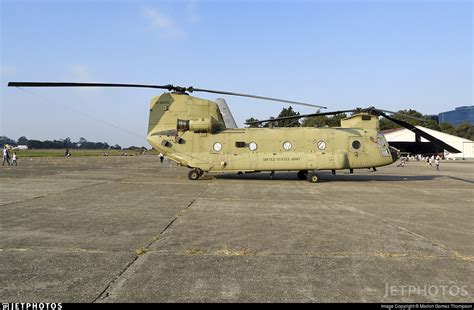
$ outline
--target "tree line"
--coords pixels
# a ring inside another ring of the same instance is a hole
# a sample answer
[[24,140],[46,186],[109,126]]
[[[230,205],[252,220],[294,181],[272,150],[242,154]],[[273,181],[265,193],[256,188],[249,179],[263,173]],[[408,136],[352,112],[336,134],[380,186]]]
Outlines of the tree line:
[[[5,136],[0,136],[0,146],[7,144],[15,147],[19,145],[26,145],[30,149],[105,149],[122,150],[121,146],[117,144],[111,146],[106,142],[97,142],[87,141],[85,138],[81,137],[78,141],[74,142],[68,137],[63,139],[55,140],[47,140],[41,141],[39,140],[29,139],[24,136],[21,137],[16,140],[11,139]],[[123,148],[124,150],[139,149],[146,149],[145,147],[129,146],[131,147]]]
[[[403,115],[395,115],[394,114],[393,118],[401,120],[416,126],[420,125],[427,128],[435,130],[467,139],[474,140],[474,125],[467,123],[463,123],[457,126],[454,126],[446,122],[438,123],[438,117],[423,114],[415,110],[401,110],[397,112]],[[340,126],[340,120],[349,116],[348,114],[341,113],[330,116],[322,116],[304,117],[300,119],[280,120],[272,122],[274,127],[336,127]],[[380,118],[380,130],[385,130],[399,128],[400,126],[393,122],[384,118]],[[300,113],[293,110],[291,106],[288,108],[283,108],[277,118],[300,115]],[[268,127],[269,123],[263,124],[252,124],[248,127]],[[416,120],[411,118],[403,117],[404,115],[413,116],[422,119],[423,121]],[[246,120],[247,123],[259,120],[253,117]]]

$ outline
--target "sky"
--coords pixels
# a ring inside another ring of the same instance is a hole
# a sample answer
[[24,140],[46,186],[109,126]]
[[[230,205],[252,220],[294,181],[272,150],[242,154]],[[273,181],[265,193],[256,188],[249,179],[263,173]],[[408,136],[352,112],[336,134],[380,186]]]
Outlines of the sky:
[[[168,84],[246,93],[306,102],[326,106],[331,110],[373,106],[389,110],[414,109],[426,114],[435,114],[473,103],[473,1],[461,0],[439,1],[338,0],[332,1],[222,0],[218,1],[48,0],[0,0],[1,85],[0,90],[0,134],[17,140],[20,136],[38,140],[69,138],[76,142],[81,136],[90,141],[104,141],[110,144],[149,146],[145,140],[148,123],[149,99],[163,91],[148,89],[7,88],[8,81],[45,81]],[[262,119],[278,115],[285,104],[238,97],[224,96],[239,126],[251,117]],[[293,106],[299,113],[314,113],[316,109],[300,106]],[[198,97],[214,100],[219,96],[203,93],[194,93]]]

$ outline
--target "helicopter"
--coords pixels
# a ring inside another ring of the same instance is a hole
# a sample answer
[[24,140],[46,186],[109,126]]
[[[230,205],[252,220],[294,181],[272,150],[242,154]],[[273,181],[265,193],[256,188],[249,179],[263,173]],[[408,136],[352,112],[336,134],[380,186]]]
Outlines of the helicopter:
[[[351,174],[356,169],[371,169],[392,164],[399,158],[399,150],[389,145],[379,127],[379,117],[384,117],[412,131],[436,145],[454,153],[459,151],[451,146],[408,123],[387,115],[398,113],[372,107],[330,112],[323,112],[270,119],[248,123],[247,125],[267,122],[271,124],[266,128],[238,128],[224,99],[213,101],[192,96],[189,93],[200,92],[246,97],[322,108],[326,107],[295,101],[224,91],[169,85],[50,82],[9,82],[8,87],[126,87],[163,89],[168,91],[150,99],[150,106],[147,141],[157,150],[179,165],[190,168],[188,175],[189,180],[198,180],[206,173],[213,172],[238,173],[238,174],[270,171],[270,178],[277,171],[295,171],[298,178],[314,183],[320,181],[319,170],[331,170],[333,175],[338,170],[349,169]],[[276,128],[270,125],[275,121],[336,114],[349,112],[354,114],[341,120],[340,127],[286,127]]]

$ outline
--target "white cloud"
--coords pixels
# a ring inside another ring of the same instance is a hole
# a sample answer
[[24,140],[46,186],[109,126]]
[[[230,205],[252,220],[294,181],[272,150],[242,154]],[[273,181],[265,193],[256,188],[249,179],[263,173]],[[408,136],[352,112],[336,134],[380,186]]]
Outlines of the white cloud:
[[169,16],[167,16],[155,8],[151,8],[142,8],[142,13],[151,23],[152,27],[159,30],[161,36],[172,39],[184,39],[188,37],[188,33],[178,27],[174,20]]
[[73,81],[78,82],[93,82],[94,80],[88,66],[81,64],[73,64],[75,65],[71,65],[70,70],[72,77]]

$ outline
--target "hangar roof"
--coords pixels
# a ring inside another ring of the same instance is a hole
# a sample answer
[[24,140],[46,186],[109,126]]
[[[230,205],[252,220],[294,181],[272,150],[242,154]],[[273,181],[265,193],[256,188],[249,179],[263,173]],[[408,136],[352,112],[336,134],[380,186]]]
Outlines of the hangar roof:
[[[392,129],[384,131],[383,132],[388,142],[415,142],[415,133],[407,129],[403,128],[395,128],[397,129]],[[441,140],[446,143],[451,145],[451,143],[473,142],[471,140],[452,135],[435,130],[431,129],[421,126],[416,126],[416,127]],[[421,142],[429,142],[427,139],[421,138]]]

